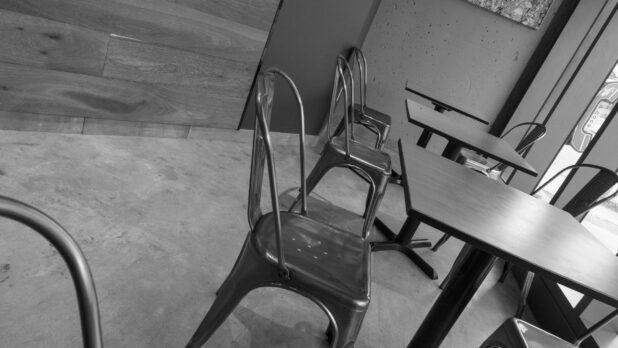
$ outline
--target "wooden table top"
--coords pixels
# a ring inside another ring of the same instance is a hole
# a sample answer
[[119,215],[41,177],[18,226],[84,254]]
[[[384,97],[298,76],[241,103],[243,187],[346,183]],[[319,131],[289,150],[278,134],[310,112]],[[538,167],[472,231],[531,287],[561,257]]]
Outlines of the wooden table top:
[[464,110],[460,108],[455,107],[447,101],[443,100],[443,98],[438,99],[434,97],[430,96],[428,92],[424,91],[419,87],[414,85],[407,80],[405,90],[420,96],[430,101],[435,105],[436,105],[447,111],[451,111],[451,110],[466,116],[484,124],[487,125],[490,123],[482,117],[480,113],[476,111],[472,112],[467,108]]
[[454,162],[439,156],[413,144],[400,140],[399,147],[403,176],[407,212],[419,220],[493,255],[497,256],[608,304],[618,308],[618,258],[606,248],[571,215],[532,196],[472,171]]
[[466,126],[428,108],[419,108],[415,107],[415,102],[407,99],[406,108],[409,122],[444,137],[450,141],[467,148],[471,149],[508,165],[529,175],[536,176],[537,172],[521,155],[516,152],[512,146],[502,139],[478,129]]

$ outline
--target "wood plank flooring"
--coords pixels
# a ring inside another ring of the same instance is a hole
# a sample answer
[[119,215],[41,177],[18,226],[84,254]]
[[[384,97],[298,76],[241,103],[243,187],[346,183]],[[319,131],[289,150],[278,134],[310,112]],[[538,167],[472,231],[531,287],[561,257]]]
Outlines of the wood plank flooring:
[[78,124],[82,125],[79,131],[85,134],[126,134],[152,136],[187,137],[190,126],[233,128],[237,126],[274,17],[280,0],[2,0],[0,4],[0,120],[0,129],[60,131],[75,132]]

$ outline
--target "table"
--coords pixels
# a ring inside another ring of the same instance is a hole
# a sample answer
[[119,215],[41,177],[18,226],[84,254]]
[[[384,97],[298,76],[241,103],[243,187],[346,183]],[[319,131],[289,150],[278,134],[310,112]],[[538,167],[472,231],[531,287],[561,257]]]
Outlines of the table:
[[417,95],[430,101],[434,106],[434,110],[442,114],[445,111],[456,111],[456,112],[473,119],[486,125],[490,124],[485,119],[475,115],[480,115],[479,111],[474,113],[462,110],[461,108],[457,108],[442,100],[429,96],[428,92],[422,91],[420,87],[414,85],[408,81],[406,81],[406,91],[413,93]]
[[407,99],[406,104],[407,116],[409,122],[423,128],[423,132],[417,143],[420,147],[425,147],[433,133],[437,134],[447,139],[449,143],[446,147],[442,155],[448,158],[455,159],[459,153],[461,147],[469,148],[481,154],[499,161],[530,175],[536,176],[537,172],[521,155],[516,152],[512,146],[502,139],[478,129],[465,126],[448,118],[441,114],[427,108],[418,108],[413,101]]
[[[432,133],[436,133],[446,138],[450,142],[441,155],[454,160],[459,152],[460,147],[464,146],[509,165],[525,173],[536,176],[538,172],[506,142],[500,138],[476,129],[459,124],[441,114],[427,108],[417,108],[414,102],[406,100],[408,118],[410,122],[424,128],[423,133],[416,144],[424,148],[427,144]],[[433,268],[422,259],[413,249],[427,246],[427,240],[415,240],[408,238],[409,234],[403,232],[406,230],[415,230],[418,226],[418,222],[405,223],[397,235],[376,216],[374,225],[390,242],[372,243],[372,251],[398,251],[403,253],[431,279],[437,279],[438,275]],[[442,242],[447,241],[443,238]]]
[[[422,222],[462,240],[468,244],[461,266],[453,271],[451,279],[434,304],[408,346],[428,348],[438,347],[486,276],[495,258],[499,257],[546,278],[553,280],[600,301],[618,308],[618,259],[586,230],[580,223],[567,213],[527,194],[481,175],[412,144],[400,140],[399,147],[402,165],[408,225],[417,225]],[[409,228],[401,239],[411,239],[415,231]]]

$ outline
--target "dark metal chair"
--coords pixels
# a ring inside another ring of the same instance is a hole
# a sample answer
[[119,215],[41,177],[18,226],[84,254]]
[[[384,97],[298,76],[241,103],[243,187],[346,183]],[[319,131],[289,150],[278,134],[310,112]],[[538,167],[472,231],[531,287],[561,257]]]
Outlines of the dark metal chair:
[[19,222],[31,228],[42,236],[56,248],[66,263],[72,278],[77,294],[83,342],[83,346],[87,348],[99,348],[103,347],[99,310],[94,282],[87,262],[81,250],[75,241],[65,229],[50,217],[41,211],[29,205],[7,197],[0,196],[0,216]]
[[[351,112],[351,116],[348,121],[363,125],[366,128],[376,136],[375,148],[379,150],[383,149],[389,134],[392,121],[390,116],[367,106],[366,101],[367,79],[367,63],[364,55],[359,48],[353,48],[351,54],[349,61],[353,70],[352,73],[353,78],[358,77],[358,82],[355,81],[359,87],[359,93],[360,103],[353,103],[354,107]],[[344,131],[345,123],[344,125],[345,118],[342,118],[334,134],[339,135]],[[337,95],[339,98],[342,91],[340,87]],[[356,89],[352,88],[352,93],[356,93]],[[358,71],[355,74],[354,70]]]
[[358,67],[360,99],[360,103],[354,104],[353,115],[354,121],[364,126],[376,135],[377,139],[376,138],[375,148],[382,151],[389,134],[392,121],[390,116],[367,106],[366,94],[367,86],[367,65],[365,57],[361,50],[358,48],[354,48],[352,54],[353,63]]
[[[456,161],[463,164],[469,168],[489,177],[495,180],[500,180],[504,182],[502,175],[509,165],[499,162],[493,161],[469,149],[462,149]],[[519,143],[515,148],[515,151],[520,154],[524,154],[532,145],[544,137],[546,133],[546,127],[541,124],[533,122],[523,122],[512,127],[503,134],[501,138],[505,137],[514,130],[521,127],[529,127]],[[447,234],[444,234],[435,244],[432,249],[435,253],[451,236]]]
[[618,310],[615,310],[600,321],[588,329],[574,341],[570,342],[566,341],[523,320],[515,318],[511,318],[507,320],[486,340],[481,344],[480,348],[520,348],[541,347],[564,348],[570,348],[579,347],[581,343],[597,330],[618,316]]
[[[247,293],[255,288],[267,286],[284,288],[305,296],[316,303],[329,316],[330,324],[326,334],[331,338],[332,347],[352,347],[355,341],[370,301],[370,245],[361,236],[326,225],[307,216],[306,189],[304,170],[304,117],[302,103],[297,89],[288,75],[276,68],[270,68],[258,74],[256,99],[257,109],[252,158],[248,207],[248,220],[251,227],[235,265],[219,290],[216,299],[186,347],[196,348],[202,346],[223,322]],[[281,76],[290,86],[297,100],[300,114],[301,205],[300,212],[280,211],[275,167],[269,132],[270,117],[274,94],[274,84],[276,75]],[[267,165],[272,212],[264,214],[260,207],[262,185],[265,161]]]
[[[327,132],[329,140],[325,145],[320,157],[315,166],[307,178],[307,189],[306,194],[310,194],[321,179],[329,170],[335,167],[346,167],[351,169],[369,183],[369,191],[366,202],[365,221],[362,232],[363,238],[367,237],[372,227],[375,216],[389,180],[391,171],[391,159],[387,153],[374,149],[354,140],[354,123],[349,121],[351,107],[354,103],[354,83],[351,69],[345,58],[340,55],[337,60],[333,89],[329,114],[327,120]],[[343,99],[344,127],[343,134],[331,136],[330,121],[341,99]],[[340,89],[344,93],[339,93]],[[297,204],[299,197],[293,208]]]

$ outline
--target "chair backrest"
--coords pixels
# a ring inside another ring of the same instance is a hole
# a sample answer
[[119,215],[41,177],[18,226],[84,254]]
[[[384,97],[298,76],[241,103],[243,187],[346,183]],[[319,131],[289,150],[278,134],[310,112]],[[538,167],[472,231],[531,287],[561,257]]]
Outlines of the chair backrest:
[[367,70],[367,63],[364,54],[359,48],[355,47],[352,50],[352,58],[351,56],[352,64],[352,68],[357,66],[358,68],[359,82],[358,80],[359,90],[359,102],[361,110],[364,114],[366,106],[366,100],[367,78],[368,75]]
[[[530,122],[523,122],[512,127],[505,132],[500,138],[504,138],[510,133],[516,129],[522,127],[528,127],[527,131],[518,144],[515,148],[515,151],[521,155],[527,150],[535,143],[544,137],[546,133],[546,127],[540,123]],[[501,171],[505,170],[509,166],[503,163],[499,163],[490,169],[496,171]]]
[[283,245],[276,173],[274,162],[274,156],[269,131],[270,122],[274,99],[276,75],[282,77],[291,89],[297,102],[300,118],[300,129],[299,133],[300,143],[300,155],[301,191],[302,199],[301,214],[306,215],[307,210],[306,195],[305,162],[305,153],[304,149],[305,135],[304,109],[299,92],[291,78],[284,72],[276,68],[270,68],[258,74],[256,82],[256,107],[257,111],[255,125],[248,200],[248,216],[249,224],[252,230],[263,214],[260,207],[264,168],[264,164],[267,164],[273,215],[275,219],[275,232],[279,267],[284,277],[289,278],[289,271],[286,265],[283,250]]
[[340,101],[343,99],[343,118],[345,142],[345,147],[346,155],[350,157],[350,152],[349,147],[350,139],[354,139],[354,121],[353,117],[354,95],[354,81],[351,68],[346,58],[342,55],[338,55],[335,70],[329,112],[327,118],[327,134],[329,141],[333,139],[335,135],[331,133],[330,125]]
[[[583,163],[565,167],[541,185],[536,188],[531,194],[536,194],[551,182],[565,172],[585,168],[590,168],[598,171],[566,204],[563,209],[575,217],[577,217],[602,203],[615,197],[618,193],[618,189],[615,189],[612,193],[606,194],[606,192],[618,183],[618,174],[610,169],[596,165]],[[556,194],[550,203],[553,204],[557,201],[559,194]]]
[[7,197],[0,196],[0,216],[22,223],[37,232],[56,248],[66,263],[71,275],[77,294],[83,342],[83,346],[87,348],[99,348],[103,347],[98,303],[93,279],[87,262],[80,248],[68,232],[60,225],[50,217],[36,208]]

